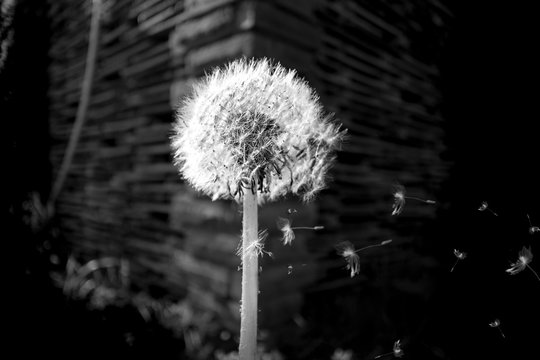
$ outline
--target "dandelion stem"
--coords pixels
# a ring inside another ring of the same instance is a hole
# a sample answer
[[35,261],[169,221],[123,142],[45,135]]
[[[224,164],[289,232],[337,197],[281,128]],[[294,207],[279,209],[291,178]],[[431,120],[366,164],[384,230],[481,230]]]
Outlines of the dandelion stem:
[[356,253],[369,248],[383,246],[387,244],[385,243],[381,243],[379,244],[375,244],[363,247],[363,248],[358,249],[354,251]]
[[241,327],[240,333],[239,356],[240,360],[250,360],[255,359],[256,351],[257,327],[258,303],[258,257],[253,245],[258,239],[258,218],[256,183],[253,189],[248,189],[244,192],[243,205],[242,263]]
[[459,261],[459,258],[458,258],[452,267],[450,271],[450,272],[454,272],[453,271],[455,267]]
[[430,204],[434,204],[437,203],[433,200],[429,200],[418,198],[419,197],[404,196],[404,198],[409,199],[415,200]]
[[393,354],[393,352],[389,352],[387,353],[381,354],[374,357],[374,359],[376,359],[386,356]]
[[539,281],[540,281],[540,278],[536,271],[529,265],[527,263],[526,265],[534,274]]
[[489,210],[494,216],[498,216],[498,214],[496,213],[488,207],[487,210]]
[[500,327],[496,327],[498,328],[500,332],[502,337],[505,338],[505,336],[501,328]]

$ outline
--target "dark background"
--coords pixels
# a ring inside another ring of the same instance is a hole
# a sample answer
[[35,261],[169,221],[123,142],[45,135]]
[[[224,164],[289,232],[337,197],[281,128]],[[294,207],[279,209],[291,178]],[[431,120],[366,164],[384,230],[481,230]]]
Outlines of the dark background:
[[[438,336],[457,358],[534,358],[536,354],[535,346],[539,333],[534,324],[539,322],[539,282],[529,270],[511,277],[500,269],[509,267],[509,260],[516,261],[518,252],[524,246],[531,247],[533,253],[538,249],[538,235],[529,235],[527,213],[535,226],[540,216],[538,209],[539,194],[535,189],[540,180],[534,164],[538,153],[535,131],[538,114],[535,98],[538,94],[533,85],[538,82],[538,54],[533,48],[534,38],[539,29],[531,8],[527,6],[495,2],[476,2],[455,7],[456,20],[442,63],[443,81],[450,153],[455,162],[454,171],[448,182],[447,193],[452,205],[438,230],[448,244],[468,253],[469,257],[451,277],[443,274],[438,290],[439,307],[430,322],[437,330],[426,329],[433,336]],[[506,338],[503,342],[496,330],[489,332],[484,330],[494,318],[499,318]],[[499,216],[474,211],[482,201],[486,201]]]

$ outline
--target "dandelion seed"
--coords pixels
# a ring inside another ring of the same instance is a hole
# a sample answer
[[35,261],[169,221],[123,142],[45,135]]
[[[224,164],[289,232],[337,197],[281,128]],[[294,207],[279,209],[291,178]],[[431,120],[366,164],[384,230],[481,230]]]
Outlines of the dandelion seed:
[[338,251],[338,254],[344,258],[347,262],[347,267],[351,272],[351,278],[360,273],[360,259],[357,253],[366,249],[374,247],[383,246],[392,242],[392,240],[390,239],[377,244],[370,245],[356,250],[354,246],[351,242],[347,241],[342,242],[336,246]]
[[489,326],[493,328],[497,328],[499,331],[502,337],[505,338],[505,336],[500,326],[501,324],[499,319],[497,317],[495,320],[489,323]]
[[460,250],[454,249],[454,254],[457,259],[456,260],[456,261],[452,267],[450,271],[451,272],[453,272],[454,269],[457,264],[460,260],[464,260],[467,256],[467,253],[463,252],[458,251]]
[[347,267],[351,272],[350,274],[351,278],[360,272],[360,260],[358,255],[354,249],[354,245],[348,241],[341,244],[342,248],[339,252],[340,256],[344,257],[347,262]]
[[401,347],[400,340],[396,340],[398,341],[395,341],[393,347],[393,351],[375,356],[374,359],[377,359],[385,356],[392,355],[397,358],[400,358],[404,356],[404,353]]
[[489,207],[487,202],[485,201],[483,201],[478,209],[478,211],[480,211],[482,212],[486,210],[490,211],[494,216],[498,216],[499,215],[490,208]]
[[402,212],[406,202],[406,199],[410,199],[419,201],[423,202],[427,204],[436,204],[436,201],[432,200],[424,199],[412,196],[406,196],[406,191],[404,186],[400,184],[396,184],[394,187],[395,189],[393,194],[394,198],[394,202],[392,206],[392,215],[398,215]]
[[530,219],[529,215],[527,213],[527,217],[529,222],[529,233],[532,235],[538,232],[540,232],[540,227],[536,226],[533,226]]
[[278,217],[276,224],[278,228],[283,234],[282,240],[284,245],[290,245],[295,238],[294,230],[313,230],[317,231],[325,228],[322,226],[306,227],[292,227],[292,221],[286,218]]
[[[237,249],[237,256],[243,258],[244,252],[248,256],[253,256],[257,257],[266,254],[270,257],[274,257],[272,253],[264,250],[264,244],[268,236],[268,229],[264,229],[259,231],[257,241],[252,242],[248,247],[242,248],[242,244],[241,241]],[[241,269],[241,267],[238,268]]]
[[404,355],[403,351],[401,348],[400,340],[398,340],[394,343],[393,348],[393,353],[395,357],[400,358]]
[[288,270],[287,274],[289,275],[291,274],[293,270],[293,266],[292,265],[288,265],[287,270],[288,268]]
[[511,267],[505,271],[512,275],[514,275],[519,273],[527,268],[532,271],[536,277],[540,282],[540,277],[533,268],[529,265],[532,261],[533,255],[530,249],[523,246],[521,252],[520,250],[518,259],[515,263],[511,263]]
[[392,207],[393,211],[392,210],[392,215],[399,215],[403,210],[406,201],[405,200],[405,196],[404,194],[405,190],[403,186],[397,184],[397,188],[393,195],[394,197],[394,202]]
[[283,236],[282,240],[284,245],[291,244],[294,239],[295,239],[295,235],[293,229],[292,229],[290,220],[289,220],[285,218],[279,217],[277,221],[277,226],[279,229],[283,234]]
[[297,210],[293,208],[288,209],[287,211],[289,215],[296,214],[297,212]]

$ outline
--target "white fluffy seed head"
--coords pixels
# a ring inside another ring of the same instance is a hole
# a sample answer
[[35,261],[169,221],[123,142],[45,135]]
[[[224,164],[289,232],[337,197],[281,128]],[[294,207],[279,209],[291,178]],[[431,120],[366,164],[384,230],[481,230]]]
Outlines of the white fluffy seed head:
[[184,178],[198,190],[216,199],[234,199],[239,202],[244,191],[258,191],[259,202],[272,201],[290,192],[302,196],[305,201],[309,200],[319,191],[325,187],[325,174],[333,162],[335,150],[340,143],[344,133],[323,110],[315,93],[296,73],[266,59],[254,60],[238,59],[223,68],[217,68],[195,85],[191,94],[185,98],[177,113],[172,140],[175,162]]

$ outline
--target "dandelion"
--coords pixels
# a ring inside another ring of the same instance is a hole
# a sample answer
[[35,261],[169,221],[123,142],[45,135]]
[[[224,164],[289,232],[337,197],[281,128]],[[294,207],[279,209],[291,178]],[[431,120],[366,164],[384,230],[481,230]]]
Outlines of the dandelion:
[[394,185],[395,189],[393,194],[394,198],[394,202],[392,206],[392,215],[398,215],[402,212],[406,202],[406,199],[410,199],[419,201],[423,202],[427,204],[436,204],[435,200],[427,200],[412,196],[406,196],[406,191],[404,186],[400,184]]
[[459,251],[460,250],[454,249],[454,251],[453,251],[456,258],[457,258],[456,261],[452,267],[450,271],[451,272],[453,272],[454,269],[457,264],[460,260],[463,260],[467,257],[467,253]]
[[350,276],[353,277],[360,272],[360,259],[357,253],[366,249],[374,247],[383,246],[393,241],[391,240],[385,240],[378,244],[369,245],[362,248],[356,250],[353,244],[349,241],[345,241],[337,245],[338,250],[338,254],[346,260],[347,264],[347,269],[351,270]]
[[397,358],[400,358],[404,356],[404,353],[401,347],[400,340],[396,340],[398,341],[395,341],[393,347],[393,351],[375,356],[374,360],[385,356],[392,355]]
[[540,228],[537,226],[533,226],[530,219],[529,215],[527,213],[527,217],[529,222],[529,233],[532,235],[538,232],[540,232]]
[[295,235],[294,230],[301,230],[299,229],[308,230],[313,230],[317,231],[325,228],[322,226],[306,227],[292,227],[292,220],[285,218],[279,217],[276,223],[278,228],[283,234],[282,240],[284,245],[291,244],[294,239],[295,239]]
[[497,328],[499,331],[502,337],[505,338],[505,336],[500,326],[500,321],[497,317],[495,320],[489,323],[489,326],[493,328]]
[[266,59],[258,60],[238,59],[223,68],[217,68],[194,85],[192,93],[186,97],[178,111],[171,140],[174,162],[184,179],[196,189],[214,199],[231,199],[243,205],[242,256],[242,299],[239,355],[242,360],[255,358],[257,330],[258,257],[254,256],[260,251],[257,223],[258,205],[281,198],[290,193],[301,196],[305,202],[313,199],[316,194],[326,186],[326,174],[332,163],[345,132],[333,121],[332,117],[325,114],[316,94],[296,73]]
[[478,209],[478,211],[480,211],[482,212],[486,210],[490,211],[493,215],[497,216],[499,215],[490,208],[489,207],[487,202],[485,201],[483,201]]
[[532,271],[536,277],[540,282],[540,278],[534,269],[528,264],[532,262],[533,255],[530,249],[523,246],[521,252],[520,250],[518,259],[515,263],[511,263],[511,267],[505,271],[512,275],[514,275],[519,273],[527,268]]

